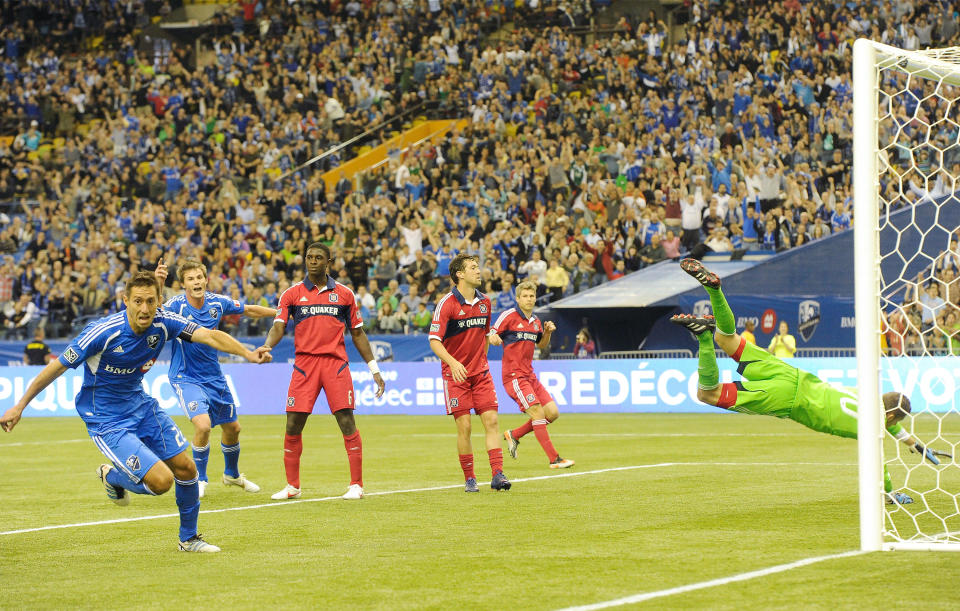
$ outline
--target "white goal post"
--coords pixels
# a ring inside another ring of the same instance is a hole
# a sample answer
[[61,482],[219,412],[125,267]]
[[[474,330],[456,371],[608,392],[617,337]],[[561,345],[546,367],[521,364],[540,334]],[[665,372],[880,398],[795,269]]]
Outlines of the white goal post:
[[[854,247],[857,377],[859,398],[858,447],[861,550],[868,551],[909,549],[960,551],[960,468],[956,456],[960,427],[957,396],[960,392],[960,359],[951,347],[953,322],[947,322],[949,304],[925,314],[919,300],[923,292],[951,295],[944,270],[960,226],[960,175],[955,171],[960,155],[960,48],[908,51],[860,38],[853,47],[853,131]],[[881,393],[896,390],[910,398],[914,412],[901,423],[921,443],[953,455],[934,465],[884,433]],[[888,504],[884,492],[884,467],[890,471],[894,490],[911,496],[913,504]],[[892,342],[882,350],[881,339]]]

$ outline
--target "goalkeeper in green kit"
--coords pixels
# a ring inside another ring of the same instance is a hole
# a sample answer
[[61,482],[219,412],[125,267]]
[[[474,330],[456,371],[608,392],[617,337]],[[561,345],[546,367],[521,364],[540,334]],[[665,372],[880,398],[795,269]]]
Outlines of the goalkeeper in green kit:
[[[795,368],[745,340],[735,332],[735,318],[721,290],[719,276],[711,272],[697,259],[683,259],[680,264],[681,268],[701,283],[709,294],[714,316],[698,317],[682,314],[671,317],[670,321],[686,328],[696,335],[700,346],[698,371],[699,375],[698,399],[708,404],[737,412],[791,419],[813,430],[847,438],[857,438],[857,395],[855,389],[839,389],[824,382],[812,374]],[[900,393],[888,392],[882,396],[886,416],[885,429],[899,441],[908,445],[912,451],[919,451],[934,465],[941,464],[937,456],[953,457],[946,453],[927,448],[903,429],[899,423],[911,410],[910,400]],[[738,372],[744,379],[740,382],[720,384],[714,342],[728,355],[739,363]],[[902,492],[893,493],[889,473],[884,468],[884,482],[888,503],[908,504],[914,501]]]

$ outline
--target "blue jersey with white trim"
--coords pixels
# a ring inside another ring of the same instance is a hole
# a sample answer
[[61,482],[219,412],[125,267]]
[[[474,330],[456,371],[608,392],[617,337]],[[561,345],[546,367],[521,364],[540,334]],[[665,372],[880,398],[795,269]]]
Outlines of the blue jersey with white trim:
[[[185,381],[203,384],[220,382],[224,380],[218,357],[218,351],[210,346],[186,342],[175,338],[171,345],[172,353],[169,375],[171,382]],[[164,305],[165,309],[173,312],[202,327],[215,330],[225,315],[243,314],[244,305],[225,296],[206,291],[203,304],[200,309],[192,307],[184,294],[176,295]]]
[[152,367],[165,344],[170,339],[180,337],[189,341],[197,325],[174,313],[158,309],[150,326],[141,334],[135,334],[128,321],[125,310],[89,323],[58,358],[61,364],[71,369],[84,364],[84,376],[81,389],[75,400],[76,408],[86,422],[100,422],[122,418],[133,414],[144,406],[148,397],[142,384],[143,375]]

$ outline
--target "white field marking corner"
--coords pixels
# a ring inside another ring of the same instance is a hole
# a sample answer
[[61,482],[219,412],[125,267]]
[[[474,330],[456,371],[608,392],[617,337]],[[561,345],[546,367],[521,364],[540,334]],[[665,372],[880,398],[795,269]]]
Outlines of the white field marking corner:
[[[582,476],[621,471],[669,467],[696,466],[774,466],[778,467],[791,466],[852,466],[856,463],[810,463],[730,462],[666,462],[649,464],[615,467],[585,471],[570,471],[554,474],[514,479],[514,483]],[[44,531],[114,524],[179,517],[178,513],[163,514],[76,523],[53,525],[5,531],[0,531],[0,536],[21,534]],[[341,495],[284,501],[207,510],[201,510],[200,514],[210,514],[266,508],[288,506],[306,503],[341,500]],[[375,492],[365,492],[365,496],[382,496],[462,488],[463,484],[454,484]]]
[[561,611],[590,611],[644,602],[650,600],[684,593],[753,579],[787,571],[825,561],[855,556],[868,553],[860,550],[856,550],[836,554],[806,558],[801,560],[707,581],[661,590],[580,606],[566,608]]

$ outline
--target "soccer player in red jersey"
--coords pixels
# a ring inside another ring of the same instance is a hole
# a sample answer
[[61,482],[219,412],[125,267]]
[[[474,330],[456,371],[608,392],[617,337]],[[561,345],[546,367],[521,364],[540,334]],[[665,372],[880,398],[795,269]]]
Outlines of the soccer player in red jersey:
[[486,356],[488,344],[497,345],[501,344],[500,337],[490,331],[491,301],[477,289],[482,283],[478,257],[459,253],[449,264],[450,277],[455,283],[454,289],[440,300],[435,310],[429,332],[430,347],[442,362],[442,373],[447,414],[454,416],[457,428],[457,444],[460,462],[466,482],[465,492],[479,492],[473,465],[473,453],[471,441],[471,409],[479,416],[484,426],[486,444],[492,475],[491,488],[495,490],[510,490],[511,484],[502,471],[503,460],[497,416],[498,403]]
[[342,433],[350,467],[351,483],[343,499],[358,499],[363,497],[362,466],[362,441],[354,420],[355,395],[345,347],[344,330],[349,328],[355,345],[361,356],[366,360],[377,386],[377,398],[383,395],[385,385],[363,327],[354,293],[326,274],[331,255],[329,247],[318,242],[308,245],[305,258],[307,277],[286,290],[279,298],[278,314],[264,344],[271,348],[281,342],[291,315],[294,322],[295,359],[287,396],[287,416],[284,455],[287,486],[270,498],[277,500],[297,498],[301,495],[299,466],[302,449],[302,431],[322,388]]
[[517,308],[512,308],[502,313],[493,326],[493,331],[498,334],[503,343],[502,380],[506,393],[518,404],[520,410],[530,418],[524,425],[504,433],[511,456],[516,460],[519,440],[532,430],[549,460],[550,468],[568,468],[574,465],[575,461],[561,458],[555,449],[547,431],[547,425],[555,421],[559,415],[557,405],[537,378],[532,366],[534,347],[543,349],[549,345],[551,336],[556,327],[552,321],[542,322],[533,312],[536,302],[537,287],[533,282],[525,281],[518,285],[516,291]]

